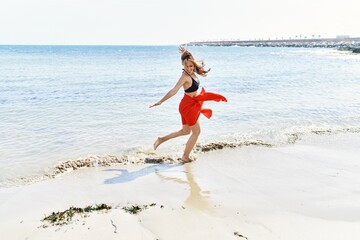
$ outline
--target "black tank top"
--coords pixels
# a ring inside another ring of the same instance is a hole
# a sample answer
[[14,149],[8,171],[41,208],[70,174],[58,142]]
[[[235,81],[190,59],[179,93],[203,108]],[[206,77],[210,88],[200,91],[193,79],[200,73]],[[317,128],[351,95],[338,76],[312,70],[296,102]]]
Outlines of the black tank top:
[[187,93],[189,93],[197,91],[199,87],[199,82],[198,82],[194,79],[184,70],[184,72],[190,76],[192,80],[192,85],[190,87],[185,90],[183,90]]

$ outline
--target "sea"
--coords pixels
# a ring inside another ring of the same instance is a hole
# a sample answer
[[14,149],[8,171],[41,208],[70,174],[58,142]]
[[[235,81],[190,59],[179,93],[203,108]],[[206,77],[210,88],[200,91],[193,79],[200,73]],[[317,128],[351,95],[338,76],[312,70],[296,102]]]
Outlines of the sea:
[[[184,93],[182,89],[175,95],[160,106],[149,108],[151,104],[156,103],[176,84],[182,73],[182,68],[178,46],[23,46],[1,45],[0,53],[0,187],[7,187],[38,179],[62,162],[79,160],[94,156],[99,159],[109,156],[127,156],[129,160],[151,156],[181,157],[188,135],[173,139],[161,145],[155,153],[153,143],[159,137],[181,129],[181,120],[177,107]],[[199,146],[228,144],[241,147],[249,143],[255,147],[292,145],[303,139],[321,134],[331,138],[339,134],[350,136],[360,134],[360,55],[329,48],[231,47],[187,46],[197,60],[204,60],[206,67],[211,69],[207,77],[199,77],[201,87],[208,91],[224,95],[229,102],[205,102],[204,107],[213,109],[212,119],[200,117],[201,134],[198,140]],[[196,157],[202,151],[193,151]]]

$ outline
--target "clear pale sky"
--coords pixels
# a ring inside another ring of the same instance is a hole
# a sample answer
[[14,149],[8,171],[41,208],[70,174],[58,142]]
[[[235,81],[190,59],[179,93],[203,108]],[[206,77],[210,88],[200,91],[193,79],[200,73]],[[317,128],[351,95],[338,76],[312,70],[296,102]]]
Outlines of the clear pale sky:
[[162,0],[0,0],[0,44],[37,44],[134,45],[159,45],[187,43],[191,41],[229,39],[238,39],[245,40],[257,38],[287,38],[299,35],[311,37],[313,35],[324,37],[334,37],[338,35],[349,35],[353,37],[360,37],[360,0],[344,0],[340,1],[328,0],[271,0],[184,0],[180,1]]

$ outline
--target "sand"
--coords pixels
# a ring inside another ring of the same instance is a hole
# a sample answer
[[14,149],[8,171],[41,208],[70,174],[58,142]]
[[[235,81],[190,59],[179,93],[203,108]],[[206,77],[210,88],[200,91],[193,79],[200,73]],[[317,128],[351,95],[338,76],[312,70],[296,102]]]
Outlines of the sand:
[[[316,136],[292,145],[273,147],[252,146],[233,149],[227,149],[201,154],[195,162],[184,164],[149,164],[133,166],[119,166],[82,169],[48,180],[25,186],[0,189],[0,227],[1,239],[121,239],[267,239],[302,239],[313,240],[326,239],[360,239],[360,136],[348,134],[333,136]],[[113,206],[111,210],[90,213],[87,217],[76,216],[73,221],[65,225],[57,226],[41,221],[44,216],[57,211],[63,211],[72,206],[83,207],[103,203]],[[123,206],[130,206],[134,204],[147,205],[152,203],[157,204],[134,215],[123,210]]]

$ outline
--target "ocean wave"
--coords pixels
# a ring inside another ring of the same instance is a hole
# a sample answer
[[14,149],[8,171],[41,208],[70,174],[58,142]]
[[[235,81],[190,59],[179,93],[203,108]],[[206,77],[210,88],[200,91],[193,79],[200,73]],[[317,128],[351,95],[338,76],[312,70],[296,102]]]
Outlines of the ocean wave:
[[205,144],[197,144],[195,147],[195,152],[200,152],[202,153],[216,150],[220,150],[226,148],[235,148],[247,146],[255,146],[272,147],[273,145],[269,143],[266,143],[260,140],[248,140],[250,141],[232,142],[213,142]]
[[[52,178],[64,173],[75,170],[83,168],[96,167],[106,167],[116,165],[130,165],[153,164],[172,164],[181,162],[181,158],[178,156],[169,154],[160,156],[156,154],[151,150],[137,150],[135,149],[126,154],[117,155],[91,156],[82,159],[72,160],[65,161],[60,163],[47,171],[46,176]],[[247,146],[255,146],[272,147],[273,145],[264,142],[259,140],[245,140],[247,141],[233,142],[214,142],[203,144],[197,144],[194,149],[194,152],[191,158],[195,160],[198,158],[198,154],[228,148],[235,148]]]
[[332,135],[344,133],[360,133],[360,127],[312,127],[310,128],[300,128],[293,132],[286,132],[287,138],[288,136],[287,143],[290,144],[294,144],[299,141],[304,137],[312,134],[321,135]]

